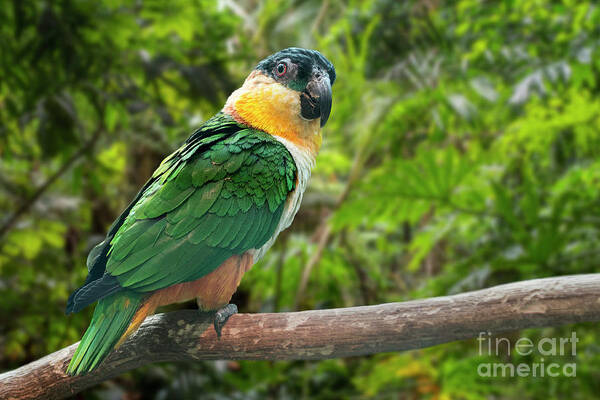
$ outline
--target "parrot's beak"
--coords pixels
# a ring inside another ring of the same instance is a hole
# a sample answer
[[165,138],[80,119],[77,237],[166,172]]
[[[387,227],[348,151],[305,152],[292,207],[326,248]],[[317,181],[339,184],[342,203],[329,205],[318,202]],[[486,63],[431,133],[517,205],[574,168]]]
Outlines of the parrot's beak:
[[330,115],[332,104],[332,91],[329,77],[327,73],[317,69],[313,74],[305,89],[301,94],[301,114],[303,118],[311,120],[313,119],[320,118],[320,126],[323,127],[326,123]]

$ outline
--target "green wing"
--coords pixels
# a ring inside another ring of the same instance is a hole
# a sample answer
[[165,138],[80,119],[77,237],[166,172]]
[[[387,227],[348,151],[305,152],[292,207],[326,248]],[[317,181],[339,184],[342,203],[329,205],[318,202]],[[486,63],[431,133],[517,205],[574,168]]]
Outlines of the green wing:
[[260,248],[272,237],[280,220],[287,196],[295,188],[296,166],[290,154],[282,144],[266,133],[250,129],[242,129],[229,136],[216,134],[192,136],[184,146],[162,163],[153,176],[154,180],[148,185],[111,241],[105,273],[116,278],[120,286],[142,292],[152,291],[182,282],[195,280],[211,272],[232,255],[241,254],[250,249]]

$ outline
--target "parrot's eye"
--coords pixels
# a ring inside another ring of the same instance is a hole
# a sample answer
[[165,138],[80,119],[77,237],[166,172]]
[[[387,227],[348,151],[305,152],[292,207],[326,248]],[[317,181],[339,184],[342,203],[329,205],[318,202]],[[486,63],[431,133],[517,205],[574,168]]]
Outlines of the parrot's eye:
[[287,64],[283,62],[279,62],[281,63],[278,63],[275,69],[276,75],[280,77],[284,75],[287,71]]

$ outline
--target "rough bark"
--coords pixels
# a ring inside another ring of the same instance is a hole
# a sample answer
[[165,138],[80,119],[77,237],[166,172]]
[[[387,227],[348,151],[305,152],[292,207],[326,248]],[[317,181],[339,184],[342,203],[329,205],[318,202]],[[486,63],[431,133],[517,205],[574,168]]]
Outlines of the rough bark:
[[381,305],[287,313],[255,314],[239,314],[231,317],[224,329],[222,338],[218,340],[211,325],[212,315],[189,310],[157,315],[148,318],[137,332],[107,359],[98,370],[86,376],[70,377],[64,371],[75,349],[75,344],[15,370],[0,375],[0,399],[64,398],[105,380],[145,364],[160,361],[184,361],[226,359],[274,360],[335,358],[422,348],[452,341],[477,337],[480,332],[498,333],[536,327],[554,326],[579,322],[600,320],[600,274],[589,274],[524,281],[457,295]]

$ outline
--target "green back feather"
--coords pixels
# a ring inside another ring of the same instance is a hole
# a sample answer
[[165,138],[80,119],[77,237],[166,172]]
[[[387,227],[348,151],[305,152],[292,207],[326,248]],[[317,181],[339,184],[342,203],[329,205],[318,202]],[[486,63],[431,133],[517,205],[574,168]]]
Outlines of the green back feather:
[[149,292],[182,282],[195,280],[211,272],[229,257],[259,248],[271,238],[280,220],[288,194],[295,188],[296,167],[292,157],[285,147],[269,134],[251,129],[240,129],[229,136],[220,133],[220,124],[232,121],[222,115],[215,121],[208,121],[204,128],[189,139],[184,146],[164,161],[154,174],[155,181],[145,190],[112,240],[106,270],[110,275],[115,276],[122,287],[141,292]]

